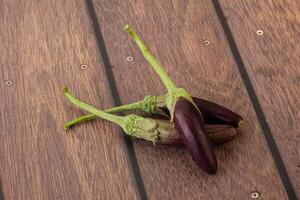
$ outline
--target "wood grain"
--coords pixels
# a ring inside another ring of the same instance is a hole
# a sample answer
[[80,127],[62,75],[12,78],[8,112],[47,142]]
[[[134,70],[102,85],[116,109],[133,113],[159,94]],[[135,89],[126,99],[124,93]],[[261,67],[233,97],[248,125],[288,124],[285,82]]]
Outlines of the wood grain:
[[[201,96],[229,107],[245,116],[246,125],[242,130],[242,134],[231,143],[216,150],[219,166],[219,170],[216,176],[210,176],[203,173],[195,164],[187,152],[181,148],[157,146],[138,141],[134,143],[137,156],[145,186],[149,199],[250,199],[252,191],[259,191],[262,199],[286,199],[287,197],[277,172],[265,140],[245,89],[212,5],[210,1],[151,1],[141,0],[131,1],[127,0],[121,1],[114,0],[108,1],[94,0],[95,5],[115,78],[122,103],[128,103],[140,99],[145,95],[165,92],[161,83],[142,56],[137,47],[122,30],[125,23],[129,21],[148,45],[149,49],[158,59],[176,83],[187,88],[193,95]],[[134,59],[130,62],[125,59],[131,55]],[[205,45],[205,40],[210,40],[209,45]]]
[[[24,1],[10,0],[0,1],[0,55],[0,79],[0,125],[1,129],[0,140],[0,174],[4,199],[129,199],[139,199],[124,145],[123,138],[112,124],[101,120],[74,129],[67,134],[62,129],[63,123],[83,113],[75,108],[65,99],[60,91],[63,85],[68,85],[78,97],[102,108],[112,106],[110,94],[96,44],[93,29],[86,8],[85,1],[50,1],[28,0]],[[85,70],[80,69],[80,64],[85,64],[89,67]]]
[[[300,197],[300,116],[299,108],[300,106],[300,69],[299,65],[300,61],[300,45],[300,2],[295,0],[259,1],[221,0],[220,2],[223,9],[228,18],[228,22],[233,34],[258,98],[261,104],[267,120],[277,144],[291,180],[298,196]],[[260,35],[255,34],[257,30],[262,30],[264,34]]]

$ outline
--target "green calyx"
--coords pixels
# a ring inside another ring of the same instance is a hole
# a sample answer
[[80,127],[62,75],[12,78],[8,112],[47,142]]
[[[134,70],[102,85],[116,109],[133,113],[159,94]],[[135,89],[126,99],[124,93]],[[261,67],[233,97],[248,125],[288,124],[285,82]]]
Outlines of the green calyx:
[[141,138],[148,141],[152,141],[154,144],[158,139],[159,134],[157,129],[158,127],[158,125],[155,120],[154,120],[147,118],[146,118],[133,114],[126,116],[121,126],[125,132],[126,133],[131,136],[138,137],[136,138]]
[[157,112],[156,101],[156,96],[148,95],[149,96],[145,96],[144,99],[140,105],[139,108],[140,109],[145,112],[149,113],[153,113]]
[[173,111],[176,101],[181,97],[182,97],[188,100],[193,103],[193,101],[190,93],[189,93],[183,88],[177,88],[173,90],[169,92],[168,92],[166,100],[166,104],[167,108],[171,111]]
[[157,129],[158,125],[155,121],[155,120],[144,118],[140,116],[133,114],[126,116],[119,116],[108,113],[104,111],[102,111],[81,101],[74,96],[73,95],[67,87],[64,87],[63,90],[64,95],[75,105],[78,107],[99,117],[112,122],[122,127],[126,134],[140,138],[144,139],[145,140],[152,141],[154,144],[158,139],[158,131]]
[[[163,95],[159,96],[154,96],[150,95],[145,97],[142,101],[139,101],[125,105],[119,106],[104,110],[104,112],[109,113],[116,113],[121,112],[134,110],[138,110],[138,109],[148,113],[155,114],[159,114],[163,115],[162,111],[158,109],[160,108],[159,107],[165,107],[164,100],[165,99]],[[98,117],[98,116],[92,113],[88,113],[90,114],[83,115],[64,124],[64,130],[67,131],[73,126],[77,124],[92,120]]]

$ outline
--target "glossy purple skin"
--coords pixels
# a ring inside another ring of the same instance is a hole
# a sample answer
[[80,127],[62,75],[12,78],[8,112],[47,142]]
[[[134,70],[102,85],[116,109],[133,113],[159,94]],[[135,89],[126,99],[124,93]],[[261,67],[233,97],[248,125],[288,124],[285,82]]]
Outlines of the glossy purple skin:
[[210,174],[215,174],[217,170],[217,162],[216,158],[211,141],[210,140],[204,124],[203,119],[200,112],[195,108],[193,104],[184,98],[180,97],[175,104],[173,114],[173,118],[175,127],[178,131],[181,136],[183,142],[185,146],[188,150],[192,156],[193,160],[198,164],[201,169]]
[[[200,111],[204,119],[204,123],[207,124],[225,124],[230,125],[236,128],[240,128],[243,124],[243,119],[240,115],[225,107],[210,101],[200,98],[196,97],[192,97],[193,101]],[[169,115],[169,112],[167,108],[161,108],[163,111]]]
[[242,127],[243,118],[239,115],[236,113],[225,107],[210,101],[203,99],[195,97],[191,97],[196,105],[201,112],[204,119],[204,122],[208,124],[226,124],[234,126],[236,128],[240,128],[241,125]]

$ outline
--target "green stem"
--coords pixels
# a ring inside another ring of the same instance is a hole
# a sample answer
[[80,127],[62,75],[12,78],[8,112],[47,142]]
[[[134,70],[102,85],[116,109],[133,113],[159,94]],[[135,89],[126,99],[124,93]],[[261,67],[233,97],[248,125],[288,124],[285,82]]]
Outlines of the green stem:
[[149,62],[152,67],[160,77],[166,88],[167,88],[168,92],[170,92],[177,88],[173,81],[171,80],[166,72],[148,50],[144,43],[143,42],[140,38],[133,30],[129,24],[125,25],[124,29],[129,35],[136,43],[137,44],[146,60]]
[[[154,113],[162,115],[166,114],[159,110],[159,108],[164,107],[165,103],[166,95],[152,96],[150,95],[145,97],[143,100],[139,101],[129,104],[104,110],[104,112],[110,113],[114,113],[127,111],[140,109],[141,110],[145,112],[153,114]],[[73,126],[77,124],[89,121],[94,119],[98,117],[97,116],[93,114],[87,114],[79,117],[64,124],[64,130],[66,131],[68,130]]]
[[74,120],[69,121],[64,124],[64,130],[67,131],[73,126],[77,124],[93,120],[93,119],[97,118],[97,116],[93,114],[90,113],[90,114],[83,115],[79,117],[74,119]]
[[[97,118],[97,115],[91,113],[89,114],[83,115],[79,117],[64,124],[64,129],[65,131],[69,130],[72,126],[77,125],[75,124],[86,122],[94,119]],[[104,110],[104,112],[109,113],[116,113],[121,112],[128,111],[140,108],[143,101],[139,101],[131,104],[125,105]]]
[[[112,122],[118,125],[123,129],[125,133],[131,136],[132,136],[146,140],[151,141],[154,143],[158,140],[158,131],[157,129],[158,125],[155,120],[149,118],[145,118],[138,115],[133,114],[125,116],[118,116],[111,114],[107,113],[85,103],[74,97],[67,87],[64,87],[63,90],[64,95],[74,104],[78,107],[104,119]],[[110,110],[117,110],[120,108],[114,108]]]
[[64,95],[75,105],[82,109],[94,114],[104,119],[112,122],[119,125],[120,126],[122,126],[123,120],[124,122],[124,117],[122,116],[118,116],[101,111],[96,108],[85,103],[80,101],[80,100],[73,96],[72,94],[67,87],[64,87],[63,90]]
[[178,88],[170,78],[166,72],[158,62],[152,55],[147,48],[143,42],[140,38],[133,30],[129,24],[128,24],[126,25],[125,25],[124,29],[128,34],[135,42],[137,44],[146,60],[149,62],[153,69],[154,69],[161,79],[168,91],[167,96],[165,100],[165,103],[171,114],[171,120],[173,120],[173,112],[174,106],[179,97],[182,97],[188,100],[192,103],[194,104],[190,94],[183,88]]

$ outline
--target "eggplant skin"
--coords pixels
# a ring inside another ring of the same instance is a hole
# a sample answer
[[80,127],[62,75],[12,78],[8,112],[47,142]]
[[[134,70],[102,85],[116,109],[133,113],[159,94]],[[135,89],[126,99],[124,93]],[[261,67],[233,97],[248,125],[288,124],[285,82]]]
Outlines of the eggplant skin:
[[[204,123],[207,124],[225,124],[230,125],[236,128],[240,128],[244,125],[243,117],[231,110],[225,107],[213,102],[197,97],[192,97],[193,101],[200,111],[204,119]],[[169,112],[167,108],[161,108],[165,113],[169,115]]]
[[238,134],[237,130],[232,126],[231,125],[213,124],[206,124],[205,126],[209,135],[209,137],[212,142],[214,146],[224,144],[229,142],[233,140]]
[[204,123],[209,124],[226,124],[234,126],[236,128],[241,128],[243,125],[243,120],[242,116],[225,107],[210,101],[201,98],[193,97],[192,98],[193,100],[196,105],[201,112],[202,115],[204,119]]
[[[206,129],[208,133],[210,139],[213,145],[216,146],[224,144],[229,142],[233,140],[238,134],[237,130],[232,126],[230,125],[217,124],[219,125],[211,124],[205,124]],[[168,120],[156,120],[159,124],[158,130],[159,132],[159,139],[156,144],[169,145],[178,146],[182,146],[183,144],[181,137],[178,132],[179,131],[175,130]]]
[[205,127],[203,119],[200,112],[198,110],[191,102],[181,96],[176,102],[174,107],[173,114],[173,119],[175,127],[179,133],[185,146],[190,153],[193,159],[198,165],[201,169],[210,174],[215,174],[217,170],[217,162],[213,147]]

